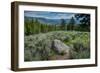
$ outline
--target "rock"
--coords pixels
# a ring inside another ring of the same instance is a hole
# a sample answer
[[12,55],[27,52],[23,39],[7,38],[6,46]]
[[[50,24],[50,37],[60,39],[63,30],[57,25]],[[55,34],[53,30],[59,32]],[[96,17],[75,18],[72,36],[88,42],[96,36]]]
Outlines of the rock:
[[69,53],[71,49],[69,49],[71,48],[59,40],[55,39],[53,42],[52,46],[56,52],[58,52],[60,55],[61,53],[68,54]]

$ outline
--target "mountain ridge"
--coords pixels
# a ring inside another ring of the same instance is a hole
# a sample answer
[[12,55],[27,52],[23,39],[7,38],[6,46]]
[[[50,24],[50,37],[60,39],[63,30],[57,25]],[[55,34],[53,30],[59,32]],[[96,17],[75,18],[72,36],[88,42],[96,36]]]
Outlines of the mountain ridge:
[[[45,24],[54,25],[52,24],[60,25],[62,21],[62,17],[61,19],[57,18],[59,19],[49,19],[41,17],[30,17],[26,16],[23,18],[31,20],[36,20],[37,19],[40,23]],[[70,19],[63,19],[67,25],[70,21]],[[78,22],[79,24],[79,22],[75,20],[77,24]]]

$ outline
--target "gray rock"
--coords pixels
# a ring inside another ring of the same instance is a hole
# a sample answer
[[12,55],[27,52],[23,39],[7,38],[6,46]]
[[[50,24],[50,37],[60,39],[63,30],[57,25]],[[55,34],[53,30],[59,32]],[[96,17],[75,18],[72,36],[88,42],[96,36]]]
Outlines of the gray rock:
[[67,54],[69,53],[71,49],[69,49],[71,48],[59,40],[56,39],[54,40],[52,45],[53,45],[54,50],[60,54],[62,53]]

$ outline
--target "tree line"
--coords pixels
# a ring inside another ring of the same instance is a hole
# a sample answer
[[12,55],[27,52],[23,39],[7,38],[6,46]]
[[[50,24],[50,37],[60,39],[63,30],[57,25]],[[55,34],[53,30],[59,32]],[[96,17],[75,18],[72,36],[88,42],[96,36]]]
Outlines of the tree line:
[[[61,23],[59,24],[44,24],[39,22],[38,19],[33,19],[35,18],[29,19],[28,17],[26,18],[25,16],[24,27],[24,31],[25,35],[35,34],[40,33],[45,33],[51,31],[57,31],[61,30],[66,31],[88,31],[89,33],[90,29],[90,15],[86,14],[77,14],[76,14],[74,19],[74,17],[70,18],[69,23],[65,23],[67,22],[63,19],[61,19]],[[78,24],[76,24],[75,18],[81,22]]]

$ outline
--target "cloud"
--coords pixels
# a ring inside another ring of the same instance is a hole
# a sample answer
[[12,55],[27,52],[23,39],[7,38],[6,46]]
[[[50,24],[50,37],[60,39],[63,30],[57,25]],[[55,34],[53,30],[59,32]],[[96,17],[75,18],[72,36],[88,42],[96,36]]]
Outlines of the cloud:
[[71,19],[69,18],[74,17],[75,14],[73,13],[67,13],[63,12],[65,13],[61,12],[53,12],[39,11],[24,11],[24,15],[30,17],[40,17],[50,19]]

